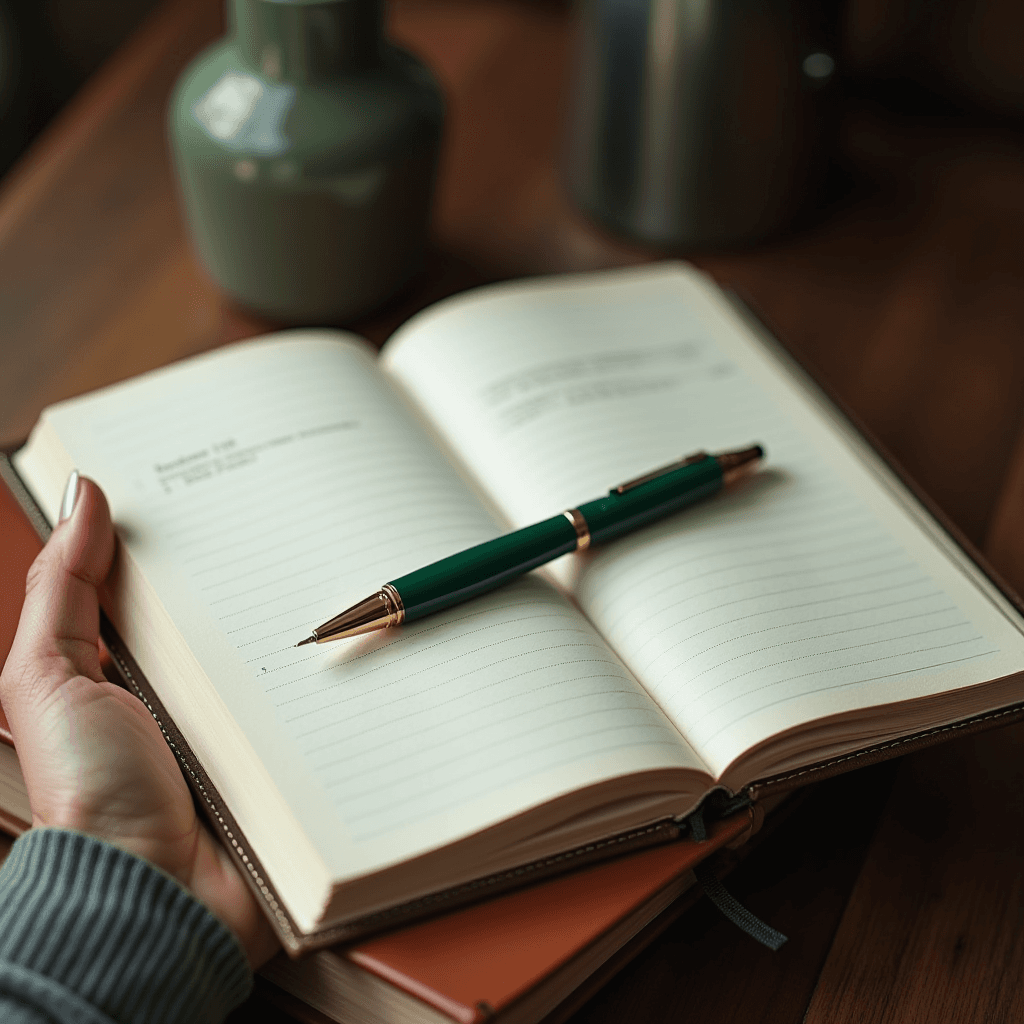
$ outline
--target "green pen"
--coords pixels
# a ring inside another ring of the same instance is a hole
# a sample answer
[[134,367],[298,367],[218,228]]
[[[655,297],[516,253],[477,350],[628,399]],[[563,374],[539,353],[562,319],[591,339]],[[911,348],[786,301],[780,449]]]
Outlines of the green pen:
[[296,646],[353,637],[410,622],[488,592],[564,554],[606,542],[666,516],[716,492],[737,477],[752,470],[765,455],[762,446],[755,445],[745,449],[712,455],[702,451],[611,489],[607,495],[533,525],[515,531],[440,560],[385,584],[378,592],[322,624]]

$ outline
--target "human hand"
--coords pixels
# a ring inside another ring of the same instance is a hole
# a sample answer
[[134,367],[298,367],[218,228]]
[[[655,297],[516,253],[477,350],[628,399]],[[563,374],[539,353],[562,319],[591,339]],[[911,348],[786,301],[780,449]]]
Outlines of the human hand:
[[24,605],[15,641],[0,679],[0,698],[14,737],[32,811],[33,825],[74,829],[95,836],[150,861],[188,888],[239,938],[254,969],[267,960],[276,949],[276,939],[255,900],[227,854],[198,819],[187,784],[153,717],[138,698],[104,678],[99,657],[99,594],[113,564],[116,542],[105,497],[95,484],[73,473],[62,506],[60,522],[29,572]]

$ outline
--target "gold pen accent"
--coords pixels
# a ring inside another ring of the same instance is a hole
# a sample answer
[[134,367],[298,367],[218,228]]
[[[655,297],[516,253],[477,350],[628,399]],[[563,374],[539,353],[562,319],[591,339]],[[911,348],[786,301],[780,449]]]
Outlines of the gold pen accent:
[[656,479],[666,474],[704,460],[708,457],[708,453],[704,451],[700,451],[664,466],[660,467],[645,474],[613,488],[611,493],[622,494],[641,485]]
[[312,643],[321,643],[332,640],[352,637],[399,625],[404,621],[405,611],[400,593],[388,582],[375,594],[344,611],[313,630],[312,635],[294,646],[301,646]]
[[577,544],[576,551],[582,551],[587,549],[590,545],[591,537],[589,527],[583,514],[577,509],[573,508],[563,512],[563,515],[573,526],[577,536]]
[[[753,470],[764,455],[764,450],[759,444],[745,449],[726,452],[712,456],[722,470],[724,485],[730,484],[740,477]],[[620,495],[667,474],[704,460],[710,456],[703,450],[661,467],[613,488],[611,492]]]
[[743,476],[753,471],[764,456],[764,450],[759,444],[746,449],[731,451],[714,456],[723,474],[723,485],[728,485]]

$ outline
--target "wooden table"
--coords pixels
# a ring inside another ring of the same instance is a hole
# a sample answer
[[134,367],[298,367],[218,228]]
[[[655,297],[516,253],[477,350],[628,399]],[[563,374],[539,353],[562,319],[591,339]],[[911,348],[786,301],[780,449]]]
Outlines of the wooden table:
[[[779,954],[769,954],[702,905],[686,915],[571,1017],[576,1024],[694,1020],[721,1022],[1011,1021],[1024,1019],[1024,771],[1019,728],[941,747],[824,785],[731,877],[730,888],[756,912],[791,937]],[[1024,391],[1024,144],[1006,132],[981,132],[963,120],[920,123],[854,104],[842,117],[842,150],[852,184],[809,225],[784,241],[738,255],[693,254],[698,264],[751,297],[793,347],[820,372],[973,541],[984,547],[1012,583],[1024,585],[1024,444],[1020,438]],[[194,262],[178,214],[164,141],[163,114],[171,83],[192,54],[221,31],[220,5],[209,0],[168,0],[91,83],[0,187],[0,444],[24,436],[45,404],[262,330],[269,326],[227,305]],[[409,314],[436,298],[480,282],[531,273],[588,269],[636,262],[650,255],[610,240],[575,216],[559,190],[557,170],[569,40],[568,9],[536,0],[396,0],[391,11],[392,34],[431,63],[449,95],[449,115],[429,269],[403,297],[352,327],[379,343]],[[239,1022],[286,1020],[258,994],[232,1018]]]

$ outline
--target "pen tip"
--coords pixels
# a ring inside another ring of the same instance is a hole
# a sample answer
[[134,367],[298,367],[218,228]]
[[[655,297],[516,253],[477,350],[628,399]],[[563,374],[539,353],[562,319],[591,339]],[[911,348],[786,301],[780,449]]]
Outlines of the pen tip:
[[316,642],[316,637],[313,635],[301,641],[295,645],[297,647]]
[[725,452],[714,456],[723,473],[723,483],[730,483],[751,470],[766,456],[764,449],[760,444],[756,444],[744,449]]

